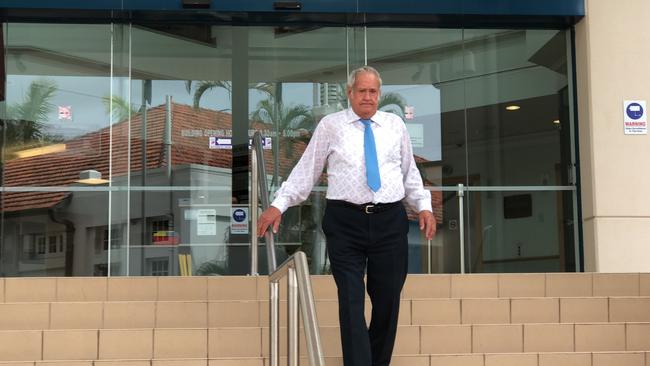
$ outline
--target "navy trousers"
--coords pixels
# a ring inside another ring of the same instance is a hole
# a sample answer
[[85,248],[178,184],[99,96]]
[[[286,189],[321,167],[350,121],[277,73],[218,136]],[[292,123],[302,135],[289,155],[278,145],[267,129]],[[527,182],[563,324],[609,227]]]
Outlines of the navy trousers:
[[[340,327],[344,366],[389,366],[396,335],[401,292],[407,273],[408,245],[407,237],[409,225],[404,206],[400,203],[380,212],[369,214],[357,209],[340,205],[334,205],[329,202],[326,208],[322,226],[327,240],[327,250],[338,291]],[[365,294],[364,275],[367,271],[367,291],[372,304],[372,312],[370,326],[366,325],[364,314]]]

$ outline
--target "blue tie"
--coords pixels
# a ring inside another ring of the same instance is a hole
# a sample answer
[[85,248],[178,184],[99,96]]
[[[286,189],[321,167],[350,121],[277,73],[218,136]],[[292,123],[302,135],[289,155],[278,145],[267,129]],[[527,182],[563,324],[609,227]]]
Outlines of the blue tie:
[[364,150],[366,167],[367,183],[373,192],[377,192],[381,186],[375,142],[374,135],[371,126],[371,120],[367,119],[361,119],[361,122],[365,125],[364,140]]

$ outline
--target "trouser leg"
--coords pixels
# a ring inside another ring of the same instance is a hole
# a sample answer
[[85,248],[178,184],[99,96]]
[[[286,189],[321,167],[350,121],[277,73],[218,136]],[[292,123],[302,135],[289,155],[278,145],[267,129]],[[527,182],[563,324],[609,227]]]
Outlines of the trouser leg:
[[364,214],[346,208],[334,207],[327,207],[323,221],[323,228],[327,241],[327,249],[332,271],[338,290],[340,331],[343,356],[345,366],[367,366],[371,365],[370,339],[364,315],[365,289],[364,276],[366,261],[365,244],[367,240],[367,223],[363,224]]
[[372,304],[372,316],[369,330],[372,358],[372,366],[389,366],[391,358],[397,329],[401,291],[407,274],[408,258],[408,220],[404,209],[401,205],[395,208],[372,217],[370,232],[373,239],[370,244],[368,251],[367,271],[368,291]]

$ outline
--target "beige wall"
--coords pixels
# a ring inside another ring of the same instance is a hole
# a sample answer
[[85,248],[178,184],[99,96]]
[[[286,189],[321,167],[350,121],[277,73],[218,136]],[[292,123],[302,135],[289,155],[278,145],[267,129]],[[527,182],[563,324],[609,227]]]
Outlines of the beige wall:
[[578,112],[582,189],[582,199],[585,257],[585,267],[586,271],[611,272],[650,272],[650,135],[623,135],[623,100],[650,100],[650,32],[648,26],[650,19],[650,0],[585,0],[586,16],[576,27]]

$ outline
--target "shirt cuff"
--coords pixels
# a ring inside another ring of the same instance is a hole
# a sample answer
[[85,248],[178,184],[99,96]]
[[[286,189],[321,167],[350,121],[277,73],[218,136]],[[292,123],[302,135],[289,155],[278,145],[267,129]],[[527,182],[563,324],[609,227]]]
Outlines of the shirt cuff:
[[425,200],[419,200],[417,203],[417,211],[418,213],[422,211],[428,211],[433,212],[432,207],[431,200],[429,199]]
[[276,207],[282,213],[283,213],[287,210],[289,206],[289,202],[285,199],[281,197],[277,197],[271,204],[271,206]]

